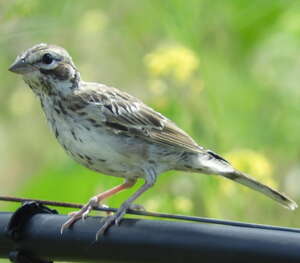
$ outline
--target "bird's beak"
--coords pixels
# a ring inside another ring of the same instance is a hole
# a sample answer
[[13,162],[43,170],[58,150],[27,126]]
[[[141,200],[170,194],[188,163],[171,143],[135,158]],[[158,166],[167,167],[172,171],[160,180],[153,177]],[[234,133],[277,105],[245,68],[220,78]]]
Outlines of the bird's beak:
[[21,59],[17,58],[15,62],[10,66],[8,70],[15,73],[20,74],[24,74],[32,72],[36,69],[31,65],[27,63],[26,63],[24,59]]

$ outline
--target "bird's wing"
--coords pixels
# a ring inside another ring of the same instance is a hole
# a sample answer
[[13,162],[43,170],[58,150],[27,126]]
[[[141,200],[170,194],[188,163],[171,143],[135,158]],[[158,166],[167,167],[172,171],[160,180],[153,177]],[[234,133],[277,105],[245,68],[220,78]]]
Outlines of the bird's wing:
[[203,148],[198,145],[194,140],[174,123],[159,113],[155,111],[136,98],[126,93],[113,88],[101,85],[96,88],[90,89],[86,89],[79,94],[78,95],[86,102],[88,102],[88,106],[93,113],[94,118],[101,115],[101,121],[105,123],[107,127],[116,133],[124,133],[133,136],[142,137],[142,138],[155,143],[163,144],[179,148],[189,151],[196,152],[202,151]]

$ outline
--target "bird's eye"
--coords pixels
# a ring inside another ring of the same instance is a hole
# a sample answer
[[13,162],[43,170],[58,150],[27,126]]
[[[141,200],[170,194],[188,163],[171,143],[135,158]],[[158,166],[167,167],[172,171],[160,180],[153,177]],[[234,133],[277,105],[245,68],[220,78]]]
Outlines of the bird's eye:
[[45,64],[51,64],[53,62],[53,58],[51,54],[47,53],[45,54],[44,54],[42,58],[42,62]]

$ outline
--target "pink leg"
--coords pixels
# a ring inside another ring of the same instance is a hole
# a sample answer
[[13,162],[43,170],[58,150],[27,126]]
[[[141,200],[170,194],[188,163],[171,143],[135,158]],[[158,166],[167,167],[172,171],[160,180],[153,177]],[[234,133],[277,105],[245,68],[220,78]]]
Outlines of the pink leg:
[[104,222],[103,224],[96,234],[96,241],[102,235],[103,235],[106,230],[114,223],[119,226],[120,221],[123,217],[126,212],[131,206],[134,201],[142,194],[148,190],[148,189],[154,185],[156,179],[156,175],[155,174],[153,175],[152,173],[152,176],[148,176],[145,180],[145,184],[140,187],[131,197],[124,202],[114,215],[106,217]]
[[70,213],[71,218],[64,223],[61,228],[61,233],[63,233],[64,229],[68,228],[74,223],[80,219],[85,219],[86,217],[93,208],[98,207],[99,207],[99,203],[103,200],[125,189],[127,189],[131,187],[135,184],[136,180],[127,180],[122,184],[117,186],[102,193],[91,198],[87,204],[86,204],[78,211]]
[[130,180],[124,182],[124,183],[110,189],[94,197],[95,198],[96,198],[98,203],[103,200],[108,198],[117,193],[123,190],[127,189],[131,187],[135,184],[135,181],[128,181]]

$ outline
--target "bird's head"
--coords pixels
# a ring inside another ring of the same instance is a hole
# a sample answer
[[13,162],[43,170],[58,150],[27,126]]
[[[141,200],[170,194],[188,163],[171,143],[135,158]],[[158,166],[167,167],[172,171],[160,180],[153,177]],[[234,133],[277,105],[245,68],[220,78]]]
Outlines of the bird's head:
[[66,50],[58,46],[41,43],[30,48],[19,55],[9,69],[12,72],[23,75],[25,81],[36,93],[47,92],[47,93],[60,92],[65,93],[69,88],[73,88],[76,86],[76,82],[79,81],[80,77],[70,56]]

